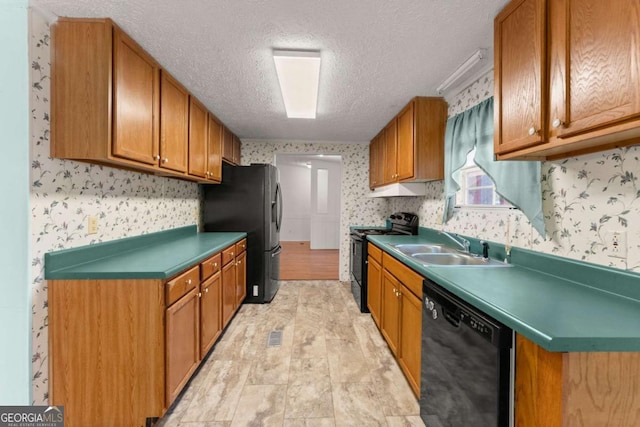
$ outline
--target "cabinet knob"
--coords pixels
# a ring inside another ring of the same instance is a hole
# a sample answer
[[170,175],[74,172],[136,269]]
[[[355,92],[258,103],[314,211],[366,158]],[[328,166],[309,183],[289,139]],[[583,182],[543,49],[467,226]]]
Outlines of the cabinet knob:
[[213,267],[217,267],[217,262],[213,262],[212,265]]
[[234,252],[231,252],[230,255],[233,256],[234,256]]
[[206,288],[205,291],[205,293],[208,293],[209,289],[210,288]]
[[162,163],[166,163],[170,160],[169,159],[165,157],[165,158],[162,159]]
[[197,296],[200,298],[202,297],[202,293],[200,291]]
[[192,280],[191,279],[187,279],[186,282],[187,285],[191,285],[192,284]]
[[237,265],[241,265],[241,261],[239,261],[235,264]]
[[532,136],[538,133],[538,130],[535,129],[535,127],[531,127],[528,132],[530,136]]
[[158,159],[159,161],[160,157],[159,155],[155,155],[154,154],[153,159],[157,161]]
[[552,126],[555,128],[557,128],[565,124],[564,123],[564,122],[558,118],[557,117],[554,121],[553,119]]

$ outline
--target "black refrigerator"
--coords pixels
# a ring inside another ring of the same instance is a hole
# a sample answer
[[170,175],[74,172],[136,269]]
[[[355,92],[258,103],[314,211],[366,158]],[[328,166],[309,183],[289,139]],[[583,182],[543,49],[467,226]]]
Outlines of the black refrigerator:
[[216,185],[204,185],[204,230],[213,232],[222,231],[238,231],[247,233],[247,297],[245,302],[254,303],[266,303],[272,300],[279,288],[279,257],[282,249],[279,242],[282,217],[282,194],[278,179],[278,171],[275,166],[268,164],[252,164],[248,166],[233,166],[223,163],[223,183]]

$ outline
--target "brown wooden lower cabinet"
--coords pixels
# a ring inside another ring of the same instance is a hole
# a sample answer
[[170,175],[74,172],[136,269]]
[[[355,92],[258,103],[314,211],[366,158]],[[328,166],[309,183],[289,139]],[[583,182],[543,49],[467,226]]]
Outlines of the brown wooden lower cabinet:
[[[395,356],[415,395],[420,397],[422,322],[422,277],[386,253],[382,253],[382,273],[381,312],[380,330],[392,352]],[[369,257],[369,271],[374,274],[370,277],[376,278],[376,261]],[[370,244],[369,249],[374,255],[376,248]]]
[[382,312],[381,331],[389,346],[394,355],[398,356],[398,345],[400,333],[399,328],[400,300],[400,295],[398,290],[401,286],[400,282],[392,275],[387,271],[383,269],[382,290]]
[[517,333],[516,339],[515,394],[515,426],[520,427],[558,427],[563,426],[598,427],[630,427],[640,425],[640,393],[637,388],[640,383],[640,352],[583,352],[563,353],[549,352]]
[[421,365],[422,321],[422,300],[402,286],[401,291],[401,299],[400,322],[399,326],[400,332],[400,337],[398,357],[398,362],[415,394],[419,397],[420,391]]
[[247,293],[246,286],[246,252],[241,252],[236,258],[236,298],[235,305],[236,309],[241,305],[245,298]]
[[[369,255],[367,266],[367,305],[370,311],[372,318],[378,327],[381,328],[381,317],[382,309],[381,302],[382,280],[382,268],[379,262],[373,257]],[[371,249],[372,245],[369,246]]]
[[[242,294],[236,294],[236,262],[228,262],[228,270],[220,270],[221,256],[220,252],[168,280],[155,279],[89,280],[48,280],[49,312],[50,404],[65,406],[65,423],[66,427],[145,426],[153,419],[161,417],[181,391],[237,310]],[[244,278],[245,267],[243,240],[240,274]],[[223,291],[225,274],[230,275],[227,294]],[[228,252],[235,251],[235,245],[231,245]]]
[[199,300],[200,293],[199,288],[195,287],[174,304],[167,308],[166,313],[166,401],[171,402],[176,398],[197,367],[201,359],[200,355]]
[[200,313],[200,357],[202,358],[206,355],[222,332],[222,316],[220,304],[222,287],[221,278],[221,273],[218,272],[201,284]]

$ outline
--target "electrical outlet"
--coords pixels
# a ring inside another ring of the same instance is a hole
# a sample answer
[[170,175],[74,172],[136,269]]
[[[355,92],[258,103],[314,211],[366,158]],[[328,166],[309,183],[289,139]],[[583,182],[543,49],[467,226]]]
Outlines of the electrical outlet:
[[626,259],[627,257],[627,238],[626,231],[607,231],[606,234],[606,242],[608,250],[608,256],[617,258]]
[[98,220],[97,216],[90,215],[88,218],[88,229],[87,234],[96,234],[98,231]]

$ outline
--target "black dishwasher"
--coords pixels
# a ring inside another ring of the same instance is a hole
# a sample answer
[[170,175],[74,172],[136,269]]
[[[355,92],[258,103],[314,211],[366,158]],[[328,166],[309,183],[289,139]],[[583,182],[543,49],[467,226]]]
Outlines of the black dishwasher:
[[478,310],[430,280],[424,280],[423,288],[422,341],[420,415],[425,424],[430,427],[460,427],[464,426],[505,427],[510,425],[511,414],[510,373],[512,338],[512,330],[499,322]]

